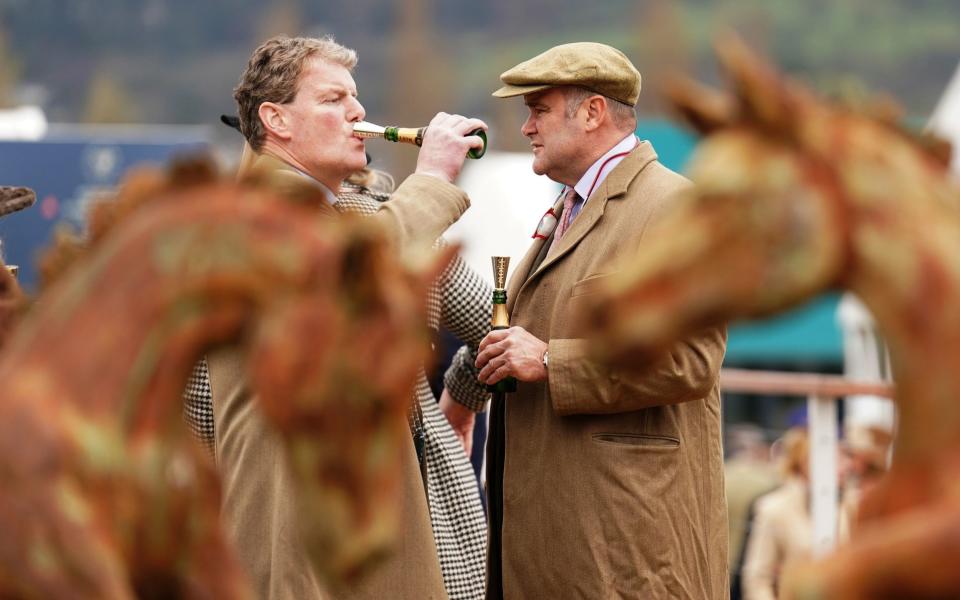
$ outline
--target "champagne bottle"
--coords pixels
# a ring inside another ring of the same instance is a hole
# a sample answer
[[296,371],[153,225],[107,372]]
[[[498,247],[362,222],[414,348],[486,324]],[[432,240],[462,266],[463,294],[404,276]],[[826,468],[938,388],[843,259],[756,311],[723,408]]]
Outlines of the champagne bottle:
[[[423,142],[427,127],[409,128],[389,126],[385,127],[364,121],[354,124],[354,136],[361,138],[376,138],[394,142],[414,144],[419,147]],[[487,147],[487,139],[486,132],[482,129],[477,129],[468,134],[479,136],[483,142],[483,146],[479,149],[471,148],[467,154],[467,158],[479,159],[484,155]]]
[[[492,260],[494,279],[494,289],[492,295],[493,307],[491,321],[491,330],[509,329],[509,315],[507,311],[507,295],[506,288],[507,274],[510,258],[494,256]],[[487,386],[488,391],[497,393],[516,392],[518,382],[512,377],[507,377],[492,385]]]

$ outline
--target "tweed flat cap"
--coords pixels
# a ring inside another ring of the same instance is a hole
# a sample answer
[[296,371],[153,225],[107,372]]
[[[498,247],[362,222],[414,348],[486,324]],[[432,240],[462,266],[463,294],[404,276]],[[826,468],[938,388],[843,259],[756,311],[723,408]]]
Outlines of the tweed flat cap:
[[578,42],[556,46],[502,73],[500,79],[505,85],[492,94],[496,97],[505,98],[532,93],[555,86],[568,85],[580,86],[600,94],[632,106],[636,104],[641,88],[641,75],[631,62],[622,52],[608,45],[590,42]]

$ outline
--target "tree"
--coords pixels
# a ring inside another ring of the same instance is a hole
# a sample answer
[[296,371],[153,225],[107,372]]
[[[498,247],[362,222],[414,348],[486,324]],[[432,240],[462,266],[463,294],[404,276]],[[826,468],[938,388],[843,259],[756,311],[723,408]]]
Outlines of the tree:
[[90,83],[85,107],[83,121],[90,123],[128,123],[140,121],[140,112],[137,104],[133,98],[118,81],[106,71],[101,68],[95,75]]
[[298,0],[284,0],[286,1],[269,4],[265,10],[256,33],[257,37],[253,44],[257,45],[274,36],[279,35],[297,36],[301,32],[303,25],[300,6]]
[[0,28],[0,108],[9,108],[15,103],[15,99],[14,95],[19,77],[19,64],[9,51],[7,47],[6,35],[2,28]]

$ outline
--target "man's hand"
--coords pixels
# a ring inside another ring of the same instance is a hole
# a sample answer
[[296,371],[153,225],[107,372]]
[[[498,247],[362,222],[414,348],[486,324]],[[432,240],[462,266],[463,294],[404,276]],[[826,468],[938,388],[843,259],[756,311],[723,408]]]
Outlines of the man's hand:
[[468,457],[471,457],[472,449],[473,434],[476,416],[474,412],[453,400],[453,399],[446,387],[442,392],[439,404],[440,409],[447,419],[462,445]]
[[468,151],[472,148],[482,149],[483,143],[480,137],[466,135],[477,129],[487,130],[487,125],[481,120],[441,112],[434,117],[429,124],[419,153],[416,172],[431,175],[452,183],[459,174]]
[[547,374],[542,362],[543,356],[549,346],[519,326],[506,329],[491,331],[480,343],[476,366],[481,369],[478,378],[481,382],[491,385],[511,375],[519,381],[532,382],[546,380]]

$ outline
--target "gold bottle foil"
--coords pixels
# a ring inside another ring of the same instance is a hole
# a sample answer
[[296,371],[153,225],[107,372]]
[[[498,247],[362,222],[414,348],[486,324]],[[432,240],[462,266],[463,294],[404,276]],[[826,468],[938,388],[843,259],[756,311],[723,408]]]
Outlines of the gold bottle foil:
[[[507,308],[507,294],[506,290],[507,276],[510,258],[494,256],[492,262],[495,289],[492,294],[492,308],[491,327],[494,330],[510,328],[509,315]],[[487,390],[496,394],[512,393],[517,391],[517,380],[513,377],[506,377],[495,384],[487,386]]]
[[509,265],[510,257],[493,256],[491,259],[492,263],[495,289],[506,290],[507,274]]
[[423,140],[423,133],[426,128],[408,128],[398,127],[396,130],[397,142],[410,143],[421,147]]
[[504,329],[509,327],[509,316],[506,304],[507,299],[506,290],[507,274],[510,257],[499,257],[495,256],[491,258],[494,278],[493,305],[491,324],[492,329]]
[[504,329],[509,328],[509,316],[506,304],[493,303],[493,308],[491,322],[492,329]]

